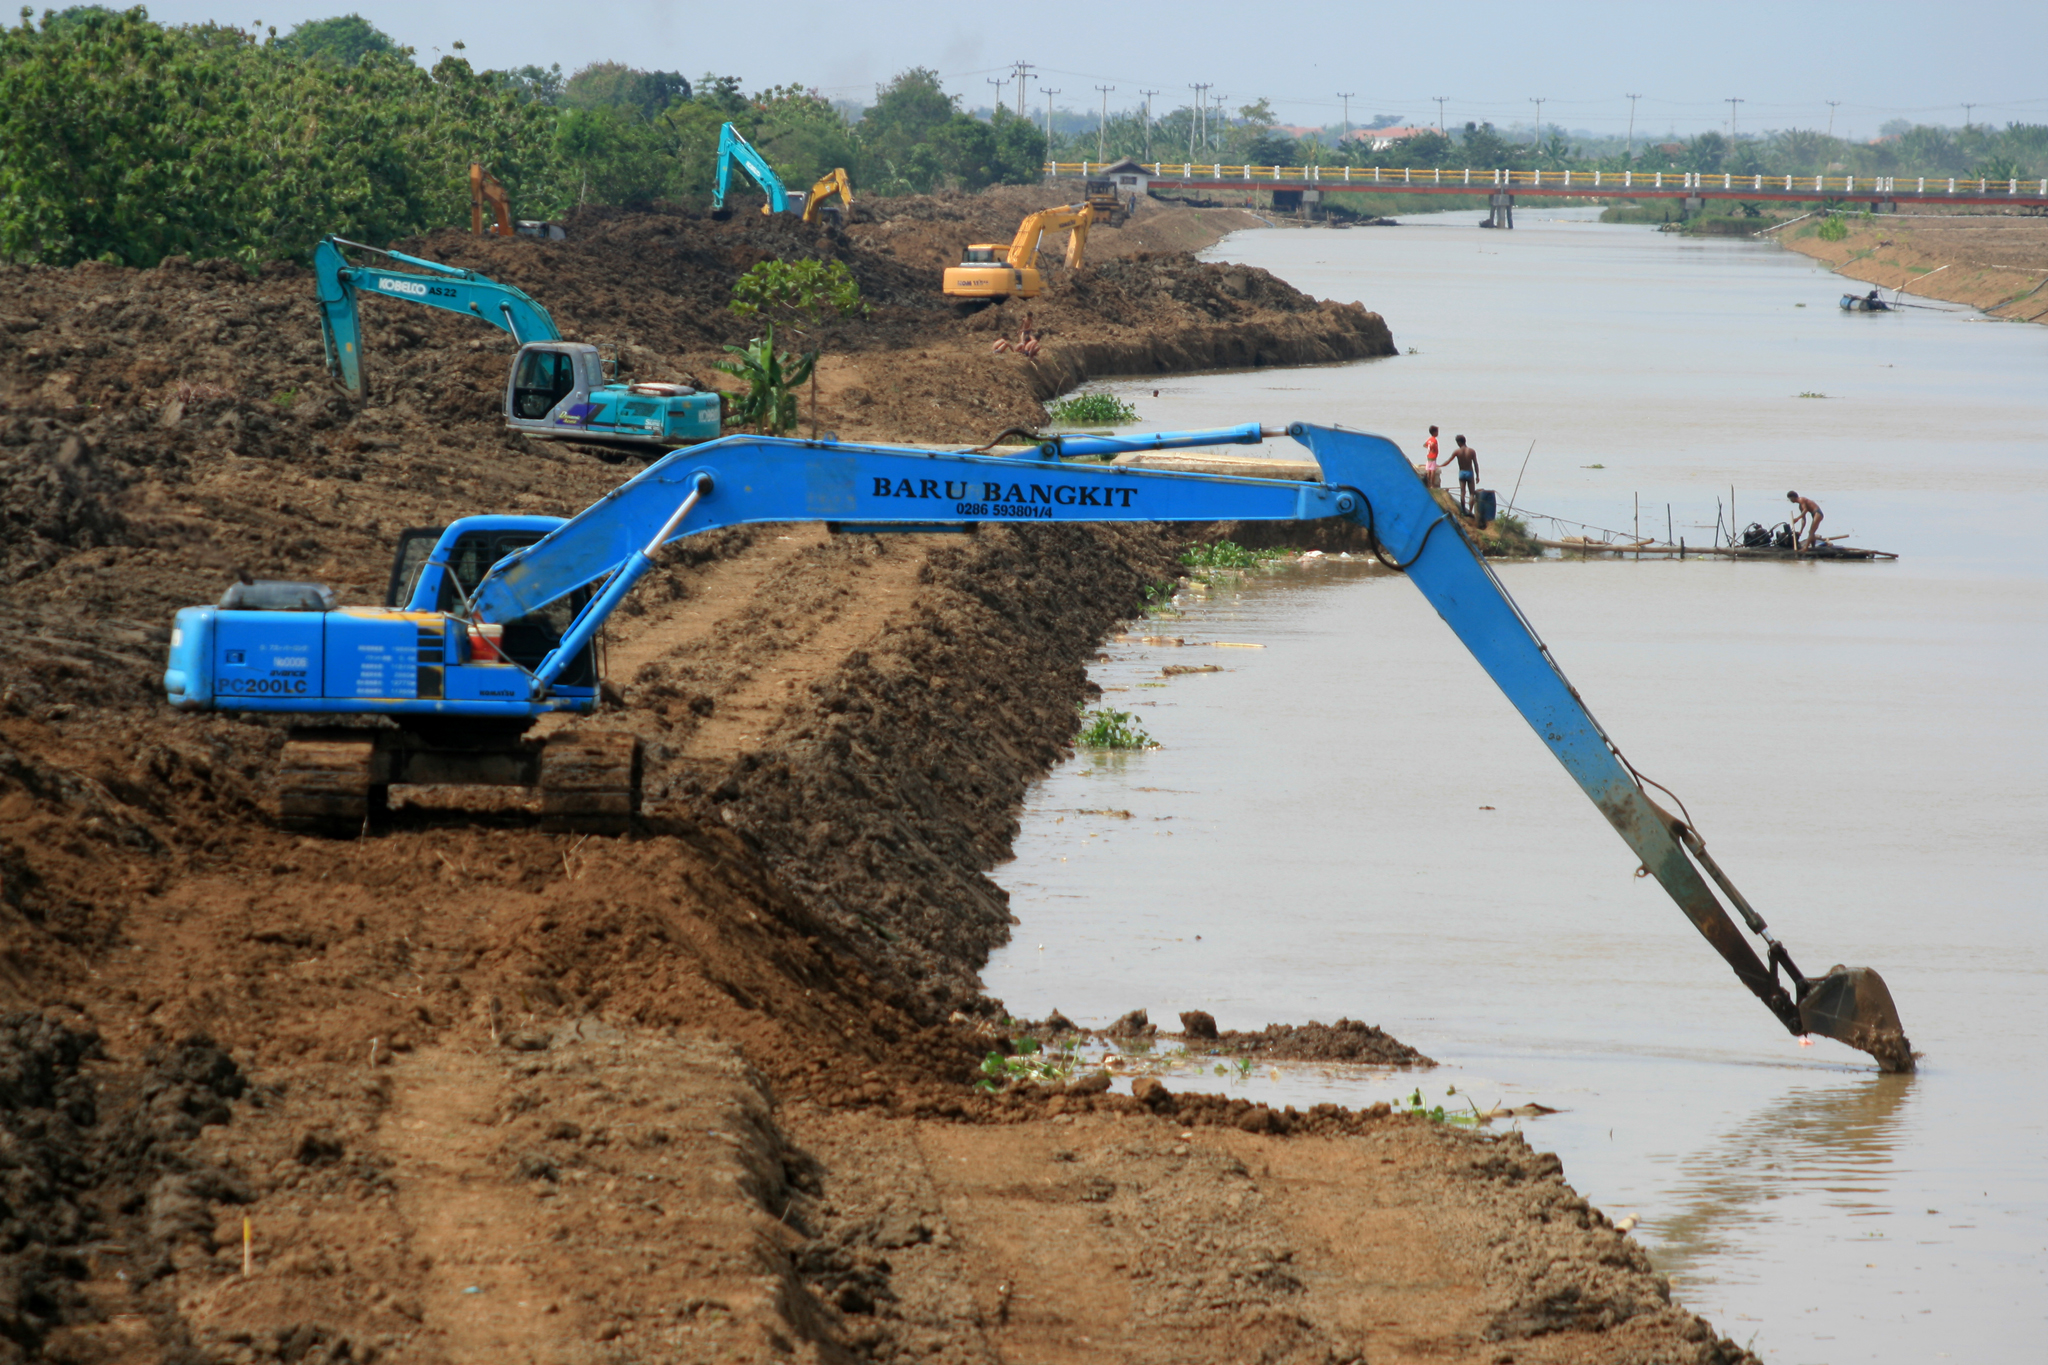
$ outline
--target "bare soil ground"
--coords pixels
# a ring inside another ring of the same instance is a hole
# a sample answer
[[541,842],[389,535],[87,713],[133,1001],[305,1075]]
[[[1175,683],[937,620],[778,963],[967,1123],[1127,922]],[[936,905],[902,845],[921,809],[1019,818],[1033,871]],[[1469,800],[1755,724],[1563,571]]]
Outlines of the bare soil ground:
[[1842,275],[1914,296],[1963,304],[2012,321],[2042,321],[2048,314],[2048,218],[1982,214],[1933,219],[1883,216],[1869,220],[1852,219],[1850,235],[1838,242],[1823,241],[1811,223],[1779,236],[1785,247],[1821,260]]
[[[814,526],[725,532],[673,549],[610,629],[622,705],[583,723],[635,730],[649,751],[649,811],[628,838],[543,836],[525,803],[416,787],[359,840],[311,840],[278,829],[269,769],[285,733],[274,721],[168,713],[156,683],[173,609],[213,599],[235,571],[330,581],[348,602],[380,600],[392,533],[475,510],[573,511],[616,484],[632,466],[503,435],[495,421],[508,344],[460,319],[386,308],[370,320],[373,397],[358,404],[325,384],[307,274],[174,261],[157,270],[0,270],[0,1068],[0,1361],[1353,1361],[1740,1361],[1744,1355],[1678,1306],[1643,1255],[1518,1138],[1450,1131],[1388,1112],[1296,1111],[1095,1081],[986,1094],[970,1082],[1004,1036],[974,973],[1009,928],[1004,895],[984,874],[1007,854],[1025,786],[1065,752],[1094,644],[1172,572],[1177,538],[1157,529],[996,528],[971,537],[830,537]],[[983,331],[932,301],[928,259],[947,232],[982,237],[1011,207],[937,200],[878,205],[845,236],[668,214],[593,218],[556,245],[439,236],[412,248],[521,283],[577,337],[618,339],[641,377],[690,371],[748,330],[722,308],[734,275],[766,255],[818,250],[850,261],[876,310],[827,332],[843,370],[822,420],[848,434],[951,440],[1038,418],[1048,383],[1095,366],[1329,359],[1383,353],[1386,327],[1362,308],[1317,304],[1265,275],[1140,254],[1058,279],[1040,310],[1049,345],[1038,366],[987,355]],[[859,234],[902,220],[905,250],[862,245]],[[1346,1046],[1399,1044],[1339,1020]]]

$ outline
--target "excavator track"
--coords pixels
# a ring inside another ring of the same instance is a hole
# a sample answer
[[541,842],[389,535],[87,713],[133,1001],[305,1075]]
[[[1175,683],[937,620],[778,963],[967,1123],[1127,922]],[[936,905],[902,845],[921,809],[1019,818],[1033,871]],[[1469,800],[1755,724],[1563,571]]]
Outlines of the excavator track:
[[360,832],[372,815],[386,809],[389,784],[389,757],[374,732],[339,730],[293,730],[282,752],[279,765],[279,819],[285,828],[314,833],[352,835]]
[[548,740],[540,761],[541,828],[548,832],[616,834],[626,832],[640,807],[642,794],[642,755],[637,737],[614,732],[588,732],[559,735]]

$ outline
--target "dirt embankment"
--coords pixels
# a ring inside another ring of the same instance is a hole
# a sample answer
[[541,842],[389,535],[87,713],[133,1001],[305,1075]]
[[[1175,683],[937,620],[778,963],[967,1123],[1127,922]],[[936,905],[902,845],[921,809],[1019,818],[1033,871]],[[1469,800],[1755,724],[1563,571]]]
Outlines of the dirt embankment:
[[[1084,1360],[1740,1360],[1739,1352],[1677,1306],[1642,1254],[1517,1139],[1448,1132],[1402,1116],[1074,1086],[986,1094],[971,1083],[1003,1037],[973,975],[1008,913],[986,870],[1005,855],[1024,786],[1063,752],[1095,639],[1171,569],[1175,537],[1155,529],[994,528],[974,537],[832,538],[815,526],[726,532],[674,550],[612,626],[611,663],[626,705],[591,721],[644,736],[652,802],[632,838],[542,836],[522,802],[401,789],[391,820],[355,841],[308,840],[277,829],[269,773],[284,730],[272,721],[168,714],[156,692],[171,611],[214,598],[233,572],[328,580],[352,603],[381,599],[392,532],[479,509],[573,511],[627,472],[586,453],[505,438],[493,420],[508,346],[460,319],[382,309],[370,320],[373,398],[355,404],[324,384],[307,276],[173,262],[153,272],[6,270],[0,363],[0,1005],[0,1122],[7,1134],[0,1360],[151,1361]],[[575,336],[617,339],[642,377],[689,368],[747,329],[719,309],[734,274],[765,255],[817,245],[788,225],[633,216],[590,223],[571,243],[418,243],[528,287]],[[923,269],[827,235],[816,249],[848,252],[877,313],[830,333],[836,356],[914,387],[824,414],[848,432],[935,440],[1039,415],[1031,370],[990,367],[978,406],[962,401],[956,364],[981,338],[919,294]],[[1177,326],[1303,327],[1351,313],[1170,257],[1124,263],[1158,282],[1130,321],[1061,280],[1044,312],[1077,340],[1172,336]]]
[[1844,276],[1917,297],[1959,303],[2011,321],[2048,320],[2048,219],[2007,217],[1988,214],[1929,219],[1883,216],[1868,220],[1850,219],[1850,232],[1842,241],[1823,241],[1813,221],[1777,234],[1782,245],[1824,262]]

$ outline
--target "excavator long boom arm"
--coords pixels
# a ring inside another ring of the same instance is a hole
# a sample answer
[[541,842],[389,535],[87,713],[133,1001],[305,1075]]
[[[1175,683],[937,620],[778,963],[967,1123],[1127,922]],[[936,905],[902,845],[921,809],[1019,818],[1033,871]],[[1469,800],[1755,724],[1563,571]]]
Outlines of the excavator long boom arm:
[[1081,247],[1085,242],[1088,226],[1093,222],[1093,211],[1086,203],[1051,208],[1031,214],[1022,220],[1006,257],[1007,262],[1013,269],[1020,270],[1034,266],[1043,236],[1047,233],[1072,228],[1073,232],[1067,256],[1067,263],[1071,268],[1079,265]]
[[752,147],[733,124],[722,124],[716,162],[713,208],[722,211],[729,190],[732,168],[737,164],[769,198],[763,213],[784,213],[788,206],[786,189],[779,177],[757,150]]
[[[1063,463],[1058,456],[1258,441],[1257,426],[1136,438],[1068,437],[1045,440],[1034,457],[1015,458],[892,447],[738,437],[671,453],[537,543],[500,561],[480,584],[471,608],[484,621],[510,621],[598,579],[610,580],[564,637],[557,655],[564,659],[582,647],[668,539],[741,523],[822,521],[850,529],[926,529],[977,523],[1296,521],[1345,516],[1361,523],[1382,553],[1409,577],[1630,848],[1741,980],[1794,1034],[1822,1033],[1869,1052],[1888,1070],[1911,1070],[1914,1059],[1883,981],[1873,970],[1837,968],[1817,980],[1805,978],[1687,827],[1651,799],[1494,575],[1391,440],[1358,432],[1296,424],[1286,430],[1319,461],[1323,481],[1310,483]],[[1770,950],[1767,966],[1716,897],[1703,866]],[[545,687],[555,657],[535,671]]]
[[[314,260],[327,368],[349,391],[361,397],[365,391],[362,364],[362,330],[356,302],[362,291],[470,316],[509,332],[519,344],[563,339],[547,309],[515,287],[497,282],[475,272],[395,252],[383,251],[329,235],[316,246]],[[344,246],[370,252],[430,274],[382,270],[352,264],[343,253]]]
[[843,168],[835,168],[817,180],[805,197],[802,219],[805,224],[815,224],[819,221],[826,201],[836,196],[839,200],[842,212],[850,216],[853,206],[853,192],[849,177]]

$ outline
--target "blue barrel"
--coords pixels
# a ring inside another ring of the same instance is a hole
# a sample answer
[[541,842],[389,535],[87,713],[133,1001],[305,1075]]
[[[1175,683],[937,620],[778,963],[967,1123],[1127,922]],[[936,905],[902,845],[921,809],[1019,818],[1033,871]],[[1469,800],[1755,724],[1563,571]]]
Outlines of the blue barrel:
[[1488,526],[1496,519],[1497,501],[1495,490],[1480,488],[1477,492],[1475,514],[1478,525],[1482,527]]

